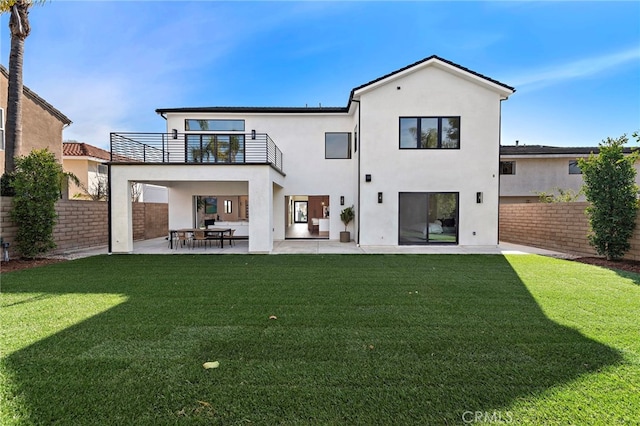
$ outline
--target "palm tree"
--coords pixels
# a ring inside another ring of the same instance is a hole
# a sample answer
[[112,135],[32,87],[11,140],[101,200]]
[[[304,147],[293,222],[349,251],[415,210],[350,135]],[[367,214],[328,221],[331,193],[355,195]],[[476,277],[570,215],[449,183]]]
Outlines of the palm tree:
[[30,31],[30,26],[28,18],[29,9],[35,2],[42,3],[46,0],[0,0],[0,13],[10,13],[9,25],[11,36],[11,42],[9,64],[8,99],[6,123],[5,165],[5,173],[12,173],[15,169],[14,157],[19,154],[22,146],[22,121],[23,65],[24,42]]

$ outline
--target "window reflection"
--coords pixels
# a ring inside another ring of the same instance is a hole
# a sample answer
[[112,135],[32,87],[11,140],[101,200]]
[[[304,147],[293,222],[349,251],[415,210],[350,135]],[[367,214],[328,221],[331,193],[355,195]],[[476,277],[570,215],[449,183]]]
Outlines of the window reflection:
[[458,238],[458,193],[430,193],[399,193],[399,244],[408,245],[432,244],[439,243],[457,244]]

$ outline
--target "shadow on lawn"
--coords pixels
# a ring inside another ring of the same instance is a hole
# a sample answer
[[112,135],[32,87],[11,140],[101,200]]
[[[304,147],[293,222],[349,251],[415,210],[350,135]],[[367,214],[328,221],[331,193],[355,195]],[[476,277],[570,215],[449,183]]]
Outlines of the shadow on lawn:
[[[158,424],[183,420],[196,423],[261,423],[460,424],[466,412],[506,410],[516,398],[529,397],[621,361],[619,353],[547,318],[506,260],[502,256],[247,256],[165,256],[146,265],[152,257],[132,256],[83,259],[72,273],[65,264],[44,268],[54,277],[46,284],[26,284],[30,271],[3,278],[4,292],[83,293],[126,293],[129,301],[8,356],[4,362],[19,401],[25,401],[27,422],[77,424]],[[221,360],[218,370],[204,370],[201,362]],[[268,320],[269,314],[278,314],[278,320]]]

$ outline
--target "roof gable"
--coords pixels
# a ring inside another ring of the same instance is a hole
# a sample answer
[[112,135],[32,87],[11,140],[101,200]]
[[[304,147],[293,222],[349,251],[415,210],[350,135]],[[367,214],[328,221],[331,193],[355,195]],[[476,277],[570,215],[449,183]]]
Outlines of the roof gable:
[[439,57],[435,55],[432,55],[419,61],[387,74],[353,89],[350,96],[350,101],[359,94],[365,91],[373,89],[403,76],[417,71],[426,67],[433,66],[455,74],[468,80],[487,86],[500,94],[506,98],[515,92],[515,88],[481,74],[455,63]]
[[[61,112],[46,101],[25,85],[23,85],[23,95],[31,100],[56,118],[61,122],[66,125],[73,123],[70,119]],[[6,68],[2,65],[0,65],[0,72],[5,78],[9,79],[9,74]]]

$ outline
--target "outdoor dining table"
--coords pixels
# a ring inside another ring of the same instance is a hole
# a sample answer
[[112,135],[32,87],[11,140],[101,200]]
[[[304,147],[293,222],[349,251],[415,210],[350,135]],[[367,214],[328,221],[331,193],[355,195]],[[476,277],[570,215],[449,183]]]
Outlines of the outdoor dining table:
[[220,247],[224,249],[224,235],[231,232],[233,230],[230,228],[208,228],[204,229],[200,228],[183,228],[181,229],[170,230],[170,248],[173,249],[173,242],[178,232],[184,232],[193,234],[196,231],[204,231],[208,239],[220,239]]

